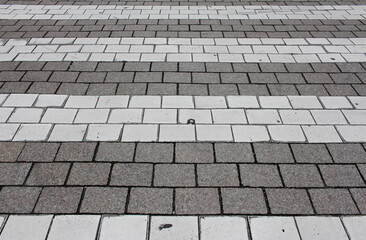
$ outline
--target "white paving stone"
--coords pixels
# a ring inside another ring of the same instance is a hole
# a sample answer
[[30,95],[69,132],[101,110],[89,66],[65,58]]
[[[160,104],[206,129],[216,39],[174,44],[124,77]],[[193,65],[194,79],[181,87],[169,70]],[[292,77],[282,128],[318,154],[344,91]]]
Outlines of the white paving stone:
[[48,108],[42,118],[41,122],[44,123],[71,123],[73,122],[77,112],[77,109],[56,109]]
[[279,113],[283,123],[286,124],[315,124],[315,123],[309,111],[307,110],[279,110]]
[[161,106],[161,97],[159,96],[132,96],[130,100],[129,107],[130,108],[160,108]]
[[14,107],[29,107],[33,105],[38,96],[37,94],[11,94],[6,100],[3,104],[3,106]]
[[304,142],[305,138],[302,130],[300,126],[292,125],[269,125],[268,128],[272,140],[282,142]]
[[8,94],[0,94],[0,107],[2,104],[8,96]]
[[96,108],[127,108],[129,99],[129,96],[100,96],[98,102],[96,106]]
[[194,108],[193,97],[191,96],[163,96],[162,103],[162,108]]
[[12,114],[8,121],[8,122],[15,123],[38,123],[40,120],[41,116],[43,112],[43,109],[37,108],[17,108]]
[[158,137],[158,125],[152,125],[146,124],[144,125],[125,125],[123,129],[122,137],[122,141],[129,142],[148,142],[152,141],[153,142],[157,141]]
[[200,220],[201,240],[210,240],[214,239],[219,240],[224,240],[228,239],[235,240],[249,240],[246,219],[242,217],[201,217]]
[[344,216],[346,217],[342,217],[342,220],[350,238],[350,239],[355,240],[362,240],[366,235],[366,227],[365,229],[366,223],[366,216]]
[[19,129],[14,138],[14,141],[45,141],[51,129],[52,125],[50,124],[22,124],[19,128]]
[[265,126],[251,126],[237,125],[233,125],[232,128],[235,143],[236,142],[266,142],[270,140],[270,138],[267,130]]
[[196,108],[227,108],[225,97],[221,96],[195,96],[195,104]]
[[198,109],[179,109],[178,112],[179,119],[179,123],[181,123],[185,124],[190,119],[194,119],[196,124],[211,124],[212,122],[211,110],[202,109],[196,110]]
[[277,110],[262,109],[256,110],[252,109],[254,110],[247,110],[246,113],[248,119],[248,123],[251,124],[281,124],[281,120],[277,111]]
[[366,142],[366,126],[338,126],[336,127],[343,139],[348,142]]
[[104,217],[102,221],[100,233],[100,240],[145,240],[146,238],[147,232],[148,216],[143,216],[125,215],[123,216],[114,216]]
[[334,142],[332,143],[343,142],[337,133],[337,132],[333,126],[302,126],[304,132],[307,139],[309,143],[321,143]]
[[80,216],[76,215],[58,215],[60,216],[55,216],[49,233],[48,240],[66,240],[64,239],[73,240],[88,240],[96,238],[97,231],[100,219],[100,216],[96,215],[84,215]]
[[19,124],[0,124],[0,140],[3,141],[11,141],[13,138],[16,132],[19,127]]
[[366,110],[342,110],[343,113],[347,119],[350,124],[366,124]]
[[177,110],[175,109],[145,109],[144,114],[143,123],[177,123]]
[[109,115],[109,109],[80,109],[74,121],[74,123],[106,123]]
[[13,108],[0,108],[0,122],[6,122],[9,117],[13,111],[15,109]]
[[39,95],[35,104],[36,107],[59,107],[63,106],[64,103],[67,98],[67,95],[47,95],[41,94],[43,95]]
[[161,125],[160,127],[159,138],[159,142],[194,142],[196,139],[195,129],[194,125]]
[[197,140],[200,141],[231,141],[234,139],[233,138],[230,125],[196,125]]
[[300,234],[303,240],[325,240],[329,239],[340,240],[348,240],[348,238],[340,219],[337,217],[296,217],[296,222],[299,229]]
[[213,119],[213,123],[216,124],[246,124],[247,122],[244,111],[243,109],[213,109],[212,111]]
[[228,107],[231,108],[259,108],[259,104],[257,100],[256,96],[227,96]]
[[97,96],[70,96],[67,101],[65,107],[66,108],[95,108],[98,98]]
[[142,119],[143,109],[112,109],[111,112],[108,122],[109,123],[142,123]]
[[38,215],[30,216],[23,216],[11,215],[8,219],[4,228],[0,236],[0,240],[37,240],[46,239],[47,233],[51,223],[52,219],[52,215],[46,215],[36,216]]
[[348,97],[349,99],[356,109],[366,109],[366,97]]
[[345,118],[340,110],[311,110],[312,115],[314,118],[317,124],[347,124],[347,122]]
[[320,99],[324,106],[329,109],[337,109],[352,108],[352,106],[346,97],[345,97],[328,96],[324,97],[320,97]]
[[49,141],[82,141],[84,137],[87,127],[87,125],[66,125],[56,124],[53,129],[49,138]]
[[293,217],[250,217],[249,222],[251,230],[252,238],[254,240],[268,240],[272,239],[283,240],[301,240],[297,230]]
[[[180,217],[162,216],[151,216],[150,240],[160,240],[167,239],[184,240],[188,239],[193,240],[199,240],[198,231],[198,221],[197,217],[185,216]],[[162,228],[160,227],[166,224],[170,224],[173,225],[169,228]]]
[[90,124],[88,127],[88,131],[86,136],[86,140],[91,141],[115,141],[119,140],[121,133],[122,129],[122,125],[112,124]]
[[289,100],[293,108],[298,109],[322,109],[322,106],[316,96],[288,96]]
[[291,108],[291,106],[286,96],[260,96],[259,99],[260,104],[262,107],[263,108]]

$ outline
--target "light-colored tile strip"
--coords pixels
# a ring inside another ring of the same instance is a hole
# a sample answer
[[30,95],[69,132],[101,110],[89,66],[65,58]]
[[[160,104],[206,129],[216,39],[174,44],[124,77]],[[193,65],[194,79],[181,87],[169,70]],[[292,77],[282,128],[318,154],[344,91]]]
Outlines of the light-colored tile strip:
[[339,19],[365,19],[366,11],[365,5],[359,5],[349,6],[341,5],[307,6],[130,6],[108,5],[58,5],[51,7],[48,5],[0,5],[0,19],[48,19],[57,20],[80,19]]
[[55,38],[32,38],[30,39],[0,39],[0,61],[125,61],[158,62],[175,62],[179,61],[192,62],[245,62],[249,63],[264,62],[289,63],[310,63],[317,62],[321,63],[338,62],[366,62],[366,38],[348,38],[338,42],[336,38],[277,38],[273,39],[263,38],[178,38]]

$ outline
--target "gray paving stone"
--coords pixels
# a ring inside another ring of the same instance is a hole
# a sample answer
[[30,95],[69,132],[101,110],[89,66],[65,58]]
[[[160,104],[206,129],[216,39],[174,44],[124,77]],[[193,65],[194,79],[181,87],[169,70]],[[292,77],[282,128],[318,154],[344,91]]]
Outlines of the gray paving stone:
[[195,180],[195,169],[193,164],[156,164],[154,170],[155,168],[154,179],[154,186],[177,187],[188,187],[196,185]]
[[359,213],[349,192],[347,189],[310,189],[309,192],[314,206],[317,214],[357,214]]
[[90,84],[87,91],[86,95],[96,96],[101,95],[115,95],[116,90],[117,88],[117,84],[110,84],[102,83],[100,84]]
[[250,83],[278,83],[278,82],[274,74],[272,73],[248,73],[249,77]]
[[31,86],[28,90],[27,93],[45,94],[52,94],[56,93],[57,90],[60,85],[60,83],[39,82],[38,82],[33,82]]
[[82,194],[83,189],[80,187],[67,187],[69,188],[61,187],[47,187],[43,189],[34,211],[36,213],[50,213],[54,214],[61,213],[77,213],[78,207]]
[[134,76],[134,72],[108,72],[106,77],[105,82],[114,82],[118,83],[123,82],[127,83],[129,82],[133,82]]
[[175,62],[170,63],[166,62],[153,62],[151,66],[151,71],[162,71],[167,72],[171,71],[174,72],[178,70],[178,63],[173,63]]
[[25,144],[24,143],[8,142],[0,142],[0,162],[15,162],[17,159],[23,148]]
[[179,84],[179,86],[178,91],[179,95],[183,95],[200,96],[207,96],[208,94],[208,86],[205,84]]
[[266,85],[252,84],[238,84],[239,92],[240,95],[253,96],[263,96],[270,95],[270,94]]
[[43,82],[47,81],[51,74],[51,72],[49,71],[27,71],[22,78],[21,81],[27,81],[32,82],[36,81],[36,82],[40,81]]
[[20,80],[23,76],[26,73],[22,71],[2,71],[4,72],[0,72],[0,81],[2,81],[11,82],[9,81],[15,82],[20,81]]
[[213,145],[209,143],[177,143],[176,145],[175,156],[175,161],[178,163],[210,163],[214,162],[214,160]]
[[295,83],[293,84],[305,83],[305,80],[301,73],[276,73],[276,77],[277,77],[279,83]]
[[258,64],[242,63],[234,63],[232,64],[233,66],[234,72],[260,72],[260,70]]
[[234,164],[198,164],[197,167],[198,182],[198,186],[239,186],[239,182],[238,171],[237,166]]
[[221,82],[224,83],[249,83],[248,77],[246,73],[220,73]]
[[0,71],[10,71],[14,70],[19,66],[20,62],[2,62],[2,64],[0,66]]
[[246,188],[224,188],[221,190],[223,206],[223,210],[224,214],[267,214],[268,211],[262,189]]
[[287,72],[287,71],[284,64],[280,63],[260,63],[259,66],[262,72],[272,72],[274,73]]
[[77,83],[62,83],[57,92],[57,94],[70,95],[85,95],[88,88],[89,84]]
[[319,172],[316,166],[308,164],[304,165],[304,164],[300,165],[286,164],[281,164],[280,166],[280,170],[284,183],[286,187],[323,187],[324,185]]
[[290,96],[299,95],[299,94],[295,86],[296,85],[284,84],[267,84],[268,88],[272,96]]
[[134,62],[126,62],[124,66],[124,71],[150,71],[150,65],[152,64],[148,63]]
[[311,65],[315,71],[315,72],[330,73],[335,73],[340,72],[340,71],[335,63],[312,63]]
[[366,214],[366,197],[365,199],[366,193],[366,189],[364,188],[353,188],[355,189],[350,189],[352,195],[357,205],[359,210],[360,210],[361,214]]
[[308,196],[306,190],[300,189],[266,189],[267,196],[272,215],[273,214],[287,214],[285,215],[291,214],[298,215],[313,214],[314,212]]
[[66,71],[69,67],[71,63],[69,62],[46,62],[45,67],[44,65],[43,70],[60,71]]
[[135,159],[136,162],[151,162],[156,163],[163,162],[168,163],[173,161],[174,147],[174,145],[170,143],[138,143],[137,145]]
[[209,95],[214,96],[221,96],[234,95],[238,95],[238,89],[236,85],[234,84],[209,84]]
[[132,162],[133,160],[134,155],[135,145],[134,143],[113,143],[101,142],[98,149],[95,160],[97,161],[110,162]]
[[108,179],[111,167],[111,164],[107,163],[75,163],[72,167],[67,183],[69,185],[105,185],[108,183]]
[[220,78],[218,73],[192,73],[192,82],[195,83],[220,83]]
[[295,159],[296,163],[332,163],[332,159],[325,145],[323,144],[291,144],[291,146]]
[[350,83],[361,83],[361,82],[357,76],[356,74],[348,73],[338,73],[336,74],[332,74],[330,75],[334,82],[339,84]]
[[190,72],[205,72],[205,64],[203,63],[186,63],[180,62],[179,65],[179,71]]
[[325,73],[304,73],[304,77],[305,77],[307,83],[333,83],[333,82],[329,75]]
[[286,67],[289,72],[298,73],[312,72],[314,71],[309,63],[289,63],[284,65],[286,66]]
[[226,72],[233,72],[233,69],[231,63],[205,63],[207,72],[217,72],[221,73]]
[[181,72],[165,72],[164,75],[163,82],[170,83],[191,83],[192,79],[191,78],[191,73]]
[[358,164],[357,166],[364,179],[366,179],[366,164]]
[[124,95],[145,95],[147,90],[147,84],[145,83],[120,83],[118,86],[117,90],[117,94]]
[[333,158],[335,163],[366,163],[366,153],[362,145],[358,144],[327,144],[327,146]]
[[251,146],[250,144],[234,143],[217,143],[213,146],[215,146],[216,162],[254,162],[254,158]]
[[331,96],[354,96],[358,95],[354,89],[351,85],[344,85],[330,84],[326,84],[325,87],[327,91],[328,91]]
[[366,71],[362,66],[360,63],[337,63],[338,68],[342,71],[340,72],[350,72],[354,73],[359,72],[364,72]]
[[81,213],[98,213],[102,214],[109,213],[118,213],[120,214],[125,212],[125,208],[128,190],[125,188],[110,187],[106,188],[100,187],[88,187],[85,192],[85,196],[83,197],[82,204],[80,210]]
[[111,72],[115,71],[118,72],[122,71],[123,66],[124,64],[120,62],[99,62],[97,66],[96,71]]
[[176,95],[177,93],[177,84],[159,83],[149,83],[147,89],[147,95]]
[[354,84],[356,85],[352,85],[354,89],[355,89],[358,94],[358,95],[362,96],[366,96],[366,85],[364,84]]
[[25,93],[31,84],[30,82],[5,82],[1,88],[0,91],[0,93]]
[[135,73],[134,82],[144,82],[142,83],[151,82],[162,82],[162,72],[137,72]]
[[152,186],[153,170],[153,164],[147,164],[137,163],[139,164],[131,163],[123,164],[119,163],[114,165],[112,171],[110,185],[117,186]]
[[26,178],[31,167],[31,163],[0,163],[0,186],[3,185],[22,185],[24,182]]
[[96,147],[96,143],[62,143],[58,153],[56,157],[56,161],[64,161],[81,162],[85,162],[92,161],[94,154],[95,149]]
[[82,83],[100,83],[104,82],[106,74],[107,73],[101,72],[81,72],[79,76],[78,77],[77,82]]
[[302,84],[296,86],[301,95],[307,95],[324,96],[328,96],[329,94],[323,85],[317,84],[310,84],[302,85]]
[[177,214],[218,214],[221,212],[220,207],[218,190],[211,188],[180,188],[176,189],[175,196],[175,209]]
[[78,79],[79,72],[53,72],[53,73],[49,80],[51,82],[76,82],[77,77]]
[[356,166],[352,165],[321,165],[319,167],[322,174],[325,182],[327,186],[334,187],[349,187],[347,186],[360,187],[365,186],[363,180],[360,175]]
[[66,178],[70,168],[70,164],[66,163],[36,163],[34,165],[28,178],[27,177],[26,185],[35,185],[39,186],[44,185],[64,185],[66,180]]
[[97,66],[98,62],[73,62],[70,67],[69,70],[70,71],[95,71],[95,70]]
[[283,186],[281,180],[281,178],[276,165],[258,164],[240,164],[239,166],[240,172],[241,182],[244,187],[281,187]]
[[260,163],[290,163],[294,162],[289,146],[286,144],[282,144],[262,143],[256,143],[255,145],[254,143],[254,148],[256,156],[256,160]]
[[130,197],[128,206],[127,211],[129,213],[154,214],[171,214],[173,209],[173,189],[155,188],[132,188],[130,193]]
[[41,191],[41,188],[33,187],[3,187],[0,193],[0,213],[12,214],[17,213],[31,213],[37,201],[39,195]]

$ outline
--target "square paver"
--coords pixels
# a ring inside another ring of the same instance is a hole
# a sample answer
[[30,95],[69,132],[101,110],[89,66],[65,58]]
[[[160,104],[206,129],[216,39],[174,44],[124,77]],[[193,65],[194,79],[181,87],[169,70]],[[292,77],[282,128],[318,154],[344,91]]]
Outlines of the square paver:
[[198,184],[200,186],[239,186],[239,182],[238,171],[237,166],[234,164],[200,164],[197,166]]
[[111,162],[132,162],[133,160],[134,155],[135,145],[134,143],[111,143],[101,142],[99,146],[98,151],[96,155],[96,161]]
[[26,184],[29,185],[64,185],[67,175],[69,171],[70,165],[69,163],[36,163],[33,167],[29,176],[27,179]]
[[20,155],[17,161],[34,162],[53,162],[53,161],[60,146],[60,144],[58,143],[42,143],[36,142],[38,143],[26,143],[26,144]]
[[0,213],[14,214],[17,213],[31,213],[37,201],[39,195],[41,191],[41,188],[35,187],[3,187],[0,193]]
[[314,212],[308,196],[305,190],[299,189],[266,189],[267,196],[272,214],[298,214],[302,215],[309,214],[313,214]]
[[124,213],[127,195],[127,188],[114,188],[110,187],[106,188],[100,187],[90,187],[86,189],[86,191],[82,203],[81,207],[80,212],[85,213]]
[[307,164],[305,165],[281,164],[280,169],[283,180],[286,187],[323,187],[324,185],[322,179],[318,170],[316,166],[314,165]]
[[106,185],[108,181],[109,174],[111,166],[111,164],[107,163],[75,163],[72,168],[67,183],[69,185]]
[[213,144],[209,143],[178,143],[176,144],[175,155],[175,161],[179,163],[209,163],[214,162]]
[[263,163],[289,163],[294,162],[289,146],[286,144],[282,144],[262,143],[256,143],[255,145],[254,143],[254,148],[256,156],[258,162]]
[[78,162],[80,161],[85,162],[92,161],[94,154],[96,146],[96,143],[87,143],[83,142],[85,143],[62,143],[58,153],[55,161],[67,161]]
[[152,162],[156,163],[159,162],[163,162],[168,163],[173,161],[173,155],[174,145],[169,143],[138,143],[137,145],[135,159],[136,162]]
[[216,162],[254,162],[254,158],[252,148],[250,144],[234,143],[216,143],[215,146]]
[[223,212],[226,214],[267,214],[268,212],[263,192],[261,189],[257,189],[251,188],[252,189],[244,188],[223,188],[221,191],[222,195],[223,207]]
[[240,172],[241,182],[244,187],[282,187],[282,183],[280,175],[277,166],[273,165],[261,164],[242,164],[240,165],[239,166]]
[[172,214],[173,196],[173,189],[157,188],[132,188],[130,195],[129,204],[127,210],[128,213],[133,213],[154,214]]
[[153,169],[153,164],[134,163],[130,163],[122,164],[124,163],[114,164],[112,171],[110,185],[117,186],[152,186]]
[[195,188],[180,188],[176,190],[175,201],[175,208],[177,214],[195,214],[193,215],[202,214],[218,214],[221,212],[220,207],[218,189],[200,188],[201,189]]

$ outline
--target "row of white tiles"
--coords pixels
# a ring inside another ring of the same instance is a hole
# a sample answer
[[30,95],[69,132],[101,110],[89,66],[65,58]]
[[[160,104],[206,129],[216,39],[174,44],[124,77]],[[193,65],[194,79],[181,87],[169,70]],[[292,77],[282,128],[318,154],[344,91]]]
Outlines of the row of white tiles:
[[0,216],[0,227],[2,222],[3,224],[0,240],[71,240],[143,240],[147,239],[152,240],[184,240],[188,239],[195,240],[225,240],[229,239],[236,240],[271,240],[275,239],[284,240],[364,240],[366,235],[366,216],[320,217],[278,217],[256,216],[243,217],[233,216],[160,216],[132,215],[121,215],[111,216],[89,215],[11,215],[9,216]]
[[0,39],[0,61],[120,61],[177,62],[264,62],[290,63],[337,62],[366,62],[366,38],[297,38],[293,39],[287,38],[262,39],[258,38],[35,38],[33,39]]
[[51,19],[55,20],[60,19],[64,20],[71,19],[365,19],[366,15],[366,8],[364,5],[352,6],[289,6],[128,6],[106,5],[56,5],[52,6],[48,5],[0,5],[0,19]]

